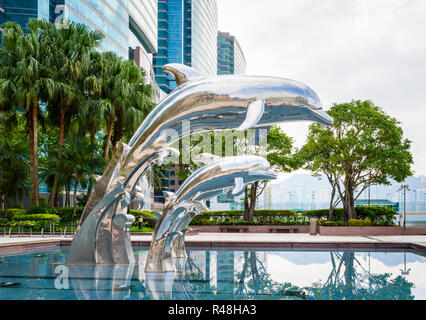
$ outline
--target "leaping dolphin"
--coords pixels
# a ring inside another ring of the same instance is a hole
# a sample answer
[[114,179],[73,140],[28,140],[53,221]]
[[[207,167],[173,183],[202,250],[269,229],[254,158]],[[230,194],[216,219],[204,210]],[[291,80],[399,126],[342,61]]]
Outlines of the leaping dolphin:
[[[244,130],[249,128],[262,127],[292,121],[313,121],[328,125],[333,125],[333,119],[323,111],[319,97],[311,88],[302,83],[284,78],[261,76],[231,75],[219,76],[207,76],[192,68],[181,64],[167,64],[162,69],[174,76],[179,86],[155,107],[137,130],[126,147],[130,149],[124,159],[114,165],[101,180],[98,184],[104,184],[106,192],[112,191],[119,181],[128,185],[133,185],[134,180],[138,180],[141,170],[134,170],[148,154],[152,154],[152,150],[157,150],[166,144],[170,144],[184,135],[207,130],[230,129]],[[89,201],[81,218],[82,222],[95,205]],[[190,121],[189,131],[183,132],[182,123],[186,120]],[[175,138],[165,135],[168,128],[177,133]]]
[[[174,76],[179,86],[153,109],[132,137],[128,145],[122,144],[108,166],[91,195],[82,214],[79,226],[68,255],[68,262],[83,263],[87,262],[106,263],[116,263],[111,253],[111,236],[114,225],[111,221],[117,213],[126,214],[128,201],[134,197],[135,187],[141,176],[166,153],[170,144],[186,135],[202,131],[224,129],[234,129],[243,130],[255,127],[263,127],[289,121],[309,120],[329,125],[333,124],[333,119],[322,111],[320,100],[314,91],[302,83],[283,78],[273,77],[235,75],[227,76],[207,76],[190,67],[177,64],[168,64],[162,68]],[[182,121],[190,121],[189,130],[183,130]],[[85,225],[85,221],[90,215],[92,222]],[[172,131],[175,135],[169,136]]]
[[[204,203],[205,200],[210,198],[232,190],[234,194],[239,194],[244,190],[244,186],[259,181],[276,179],[277,175],[270,167],[269,163],[265,158],[258,156],[236,156],[232,157],[219,158],[195,171],[182,185],[175,194],[168,192],[167,199],[167,206],[156,225],[153,235],[145,269],[146,272],[163,272],[175,271],[174,267],[173,258],[178,256],[182,256],[184,250],[183,241],[184,231],[194,216],[202,211],[207,209]],[[180,252],[172,252],[177,249]]]

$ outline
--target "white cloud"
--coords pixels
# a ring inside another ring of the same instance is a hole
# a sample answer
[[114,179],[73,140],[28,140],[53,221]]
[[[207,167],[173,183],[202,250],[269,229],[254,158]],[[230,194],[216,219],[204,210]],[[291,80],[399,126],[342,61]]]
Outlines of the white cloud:
[[[334,102],[344,102],[354,98],[369,99],[381,107],[390,115],[400,120],[406,137],[413,141],[412,148],[415,162],[414,169],[416,174],[426,174],[426,136],[424,128],[426,117],[426,22],[426,1],[418,0],[288,0],[265,0],[261,2],[254,0],[218,0],[220,30],[230,32],[236,36],[244,49],[247,61],[249,74],[273,75],[291,78],[306,83],[316,90],[321,98],[326,109]],[[288,134],[294,136],[298,145],[303,144],[307,130],[307,124],[287,124],[283,126]]]

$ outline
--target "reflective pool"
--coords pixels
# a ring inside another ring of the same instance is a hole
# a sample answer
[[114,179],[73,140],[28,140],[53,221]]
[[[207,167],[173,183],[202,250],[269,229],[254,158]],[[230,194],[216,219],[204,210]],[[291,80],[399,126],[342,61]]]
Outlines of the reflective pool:
[[266,251],[254,249],[192,249],[188,251],[188,259],[180,261],[183,272],[159,274],[145,274],[143,270],[148,249],[141,248],[135,251],[136,264],[128,266],[66,266],[66,250],[47,251],[15,256],[0,256],[0,300],[15,299],[54,299],[58,300],[79,299],[219,299],[245,300],[250,299],[343,300],[399,299],[403,300],[426,299],[426,258],[413,252],[395,251],[374,251],[340,250],[336,251],[322,250],[270,250]]

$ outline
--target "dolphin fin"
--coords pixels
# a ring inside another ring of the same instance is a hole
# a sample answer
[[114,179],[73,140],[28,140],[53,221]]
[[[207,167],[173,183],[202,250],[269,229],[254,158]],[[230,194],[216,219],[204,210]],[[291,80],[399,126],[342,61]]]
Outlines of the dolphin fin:
[[242,177],[236,177],[234,180],[234,188],[231,194],[233,195],[237,195],[241,193],[244,189],[244,181]]
[[179,86],[187,82],[204,78],[208,76],[203,73],[195,69],[188,66],[182,64],[172,63],[164,65],[162,69],[166,72],[173,76],[176,81],[178,86]]
[[196,200],[192,202],[194,203],[196,207],[198,212],[197,214],[201,214],[204,211],[209,211],[209,209],[204,201]]
[[176,197],[175,193],[166,191],[163,191],[163,193],[165,197],[165,206],[167,207],[168,205],[173,203]]
[[253,127],[259,122],[264,112],[265,108],[265,101],[264,99],[260,99],[250,103],[247,109],[246,117],[244,121],[237,130],[239,131],[243,131]]
[[186,230],[185,228],[182,232],[182,233],[184,236],[189,232],[193,230],[194,229],[188,228]]
[[212,154],[206,153],[201,153],[203,154],[199,154],[192,158],[193,162],[198,165],[206,165],[220,159],[221,157]]
[[162,215],[162,212],[154,211],[155,212],[151,212],[156,216],[157,219],[161,219]]

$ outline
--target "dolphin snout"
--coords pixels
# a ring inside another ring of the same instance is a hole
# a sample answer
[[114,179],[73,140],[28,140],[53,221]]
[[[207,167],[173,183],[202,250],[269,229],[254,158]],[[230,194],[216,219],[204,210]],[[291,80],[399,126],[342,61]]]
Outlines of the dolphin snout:
[[315,121],[324,125],[331,126],[334,124],[334,119],[325,112],[322,110],[312,110],[313,115],[314,113]]
[[271,169],[267,169],[264,174],[270,179],[277,179],[278,175],[276,172]]

